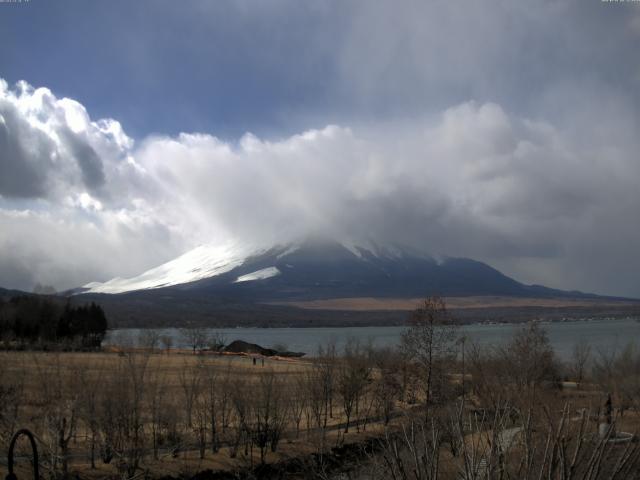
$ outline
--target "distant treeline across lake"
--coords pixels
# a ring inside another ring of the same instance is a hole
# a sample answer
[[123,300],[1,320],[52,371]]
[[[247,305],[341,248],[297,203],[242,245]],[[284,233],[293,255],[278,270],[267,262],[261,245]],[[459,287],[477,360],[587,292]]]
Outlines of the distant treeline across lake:
[[[398,345],[405,327],[390,327],[298,328],[234,328],[210,329],[210,334],[222,334],[227,343],[238,339],[268,347],[278,347],[313,355],[321,345],[334,341],[340,350],[351,337],[364,344],[371,342],[374,346],[381,347]],[[542,323],[558,356],[565,358],[569,357],[575,344],[583,339],[591,345],[594,351],[621,348],[633,341],[640,343],[640,321],[635,318],[605,319]],[[501,345],[508,341],[521,324],[473,324],[460,327],[460,335],[464,335],[468,341],[484,345]],[[103,345],[114,345],[131,346],[136,344],[146,330],[139,329],[121,329],[109,331]],[[157,329],[159,335],[173,337],[173,348],[189,348],[181,329]]]

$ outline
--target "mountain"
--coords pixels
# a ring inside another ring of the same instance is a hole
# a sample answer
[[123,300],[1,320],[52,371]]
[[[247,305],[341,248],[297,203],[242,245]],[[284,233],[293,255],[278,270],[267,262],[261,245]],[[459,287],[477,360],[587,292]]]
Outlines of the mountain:
[[[640,301],[552,289],[536,285],[524,285],[484,263],[464,258],[435,258],[412,249],[389,245],[343,243],[316,238],[299,242],[268,247],[252,244],[203,245],[171,261],[131,278],[116,278],[103,283],[95,282],[58,295],[70,297],[72,303],[96,302],[105,310],[111,327],[174,327],[192,325],[225,327],[252,326],[266,327],[400,325],[405,323],[409,312],[427,295],[446,296],[447,306],[461,322],[506,321],[513,322],[544,318],[548,320],[570,318],[640,316]],[[19,295],[36,295],[0,288],[0,301]]]
[[8,299],[12,297],[21,296],[29,296],[34,295],[33,293],[12,289],[7,289],[0,287],[0,300],[4,299]]
[[[349,244],[323,239],[312,239],[301,242],[267,248],[238,244],[219,246],[201,246],[173,260],[133,278],[118,278],[102,283],[89,283],[77,292],[116,294],[144,290],[172,289],[254,301],[303,300],[354,297],[384,297],[405,298],[435,294],[446,296],[504,295],[511,296],[568,296],[567,292],[522,284],[484,263],[464,258],[446,258],[439,260],[405,248]],[[584,295],[573,291],[572,296]]]
[[407,248],[369,244],[342,243],[331,240],[316,238],[289,244],[265,247],[248,244],[203,245],[175,259],[132,278],[117,278],[103,283],[93,282],[71,292],[79,302],[98,302],[105,310],[112,325],[122,327],[171,327],[189,325],[224,326],[331,326],[404,324],[408,311],[415,307],[420,298],[435,294],[448,297],[447,301],[460,321],[518,321],[539,318],[640,315],[640,304],[578,292],[569,292],[520,283],[484,263],[464,258],[435,258]]

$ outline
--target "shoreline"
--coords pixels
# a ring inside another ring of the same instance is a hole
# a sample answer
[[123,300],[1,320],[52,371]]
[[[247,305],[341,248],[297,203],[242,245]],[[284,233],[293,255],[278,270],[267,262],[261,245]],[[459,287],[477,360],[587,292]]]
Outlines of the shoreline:
[[[209,330],[236,330],[240,331],[245,330],[299,330],[322,329],[342,329],[365,328],[395,328],[406,327],[407,323],[377,323],[375,324],[358,324],[330,325],[326,324],[312,325],[307,324],[280,326],[257,325],[253,326],[242,325],[230,326],[199,326],[196,328],[203,328]],[[462,322],[458,324],[460,327],[475,326],[504,325],[520,325],[530,323],[536,323],[547,324],[592,322],[623,321],[635,321],[640,322],[640,314],[636,315],[627,315],[600,317],[566,317],[558,319],[538,319],[534,318],[515,321],[503,320],[505,321],[491,320],[487,320],[472,322]],[[195,328],[191,326],[174,325],[176,326],[126,326],[109,328],[107,332],[138,330],[178,330]]]

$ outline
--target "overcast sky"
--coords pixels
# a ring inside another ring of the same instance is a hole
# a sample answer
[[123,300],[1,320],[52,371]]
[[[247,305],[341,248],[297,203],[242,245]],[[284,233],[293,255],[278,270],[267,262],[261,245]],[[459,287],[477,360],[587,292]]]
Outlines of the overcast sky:
[[0,6],[0,286],[30,290],[36,282],[62,289],[119,276],[137,275],[202,243],[236,241],[284,242],[319,230],[337,237],[406,244],[436,255],[465,256],[485,261],[522,282],[640,298],[640,3],[593,0],[404,1],[400,2],[265,0],[260,1],[32,0]]

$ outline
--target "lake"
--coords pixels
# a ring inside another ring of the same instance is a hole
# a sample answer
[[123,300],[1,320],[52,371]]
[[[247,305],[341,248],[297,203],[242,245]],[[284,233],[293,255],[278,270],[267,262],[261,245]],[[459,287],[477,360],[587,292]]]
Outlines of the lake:
[[[365,343],[371,342],[377,346],[397,346],[405,327],[390,327],[298,328],[232,328],[210,329],[223,335],[227,343],[238,339],[268,347],[283,345],[289,350],[311,354],[315,353],[320,345],[325,345],[330,341],[335,341],[338,348],[342,347],[350,337]],[[568,358],[571,354],[574,344],[583,339],[590,343],[595,352],[599,349],[619,348],[631,342],[640,340],[640,320],[632,318],[623,319],[600,319],[546,323],[542,324],[547,331],[551,342],[557,354],[562,358]],[[461,327],[461,332],[471,341],[484,345],[501,345],[508,341],[522,325],[514,324],[474,324]],[[121,329],[108,332],[104,345],[135,345],[139,336],[145,330],[135,329]],[[156,330],[162,335],[169,335],[173,337],[174,347],[187,347],[180,330],[172,328]]]

